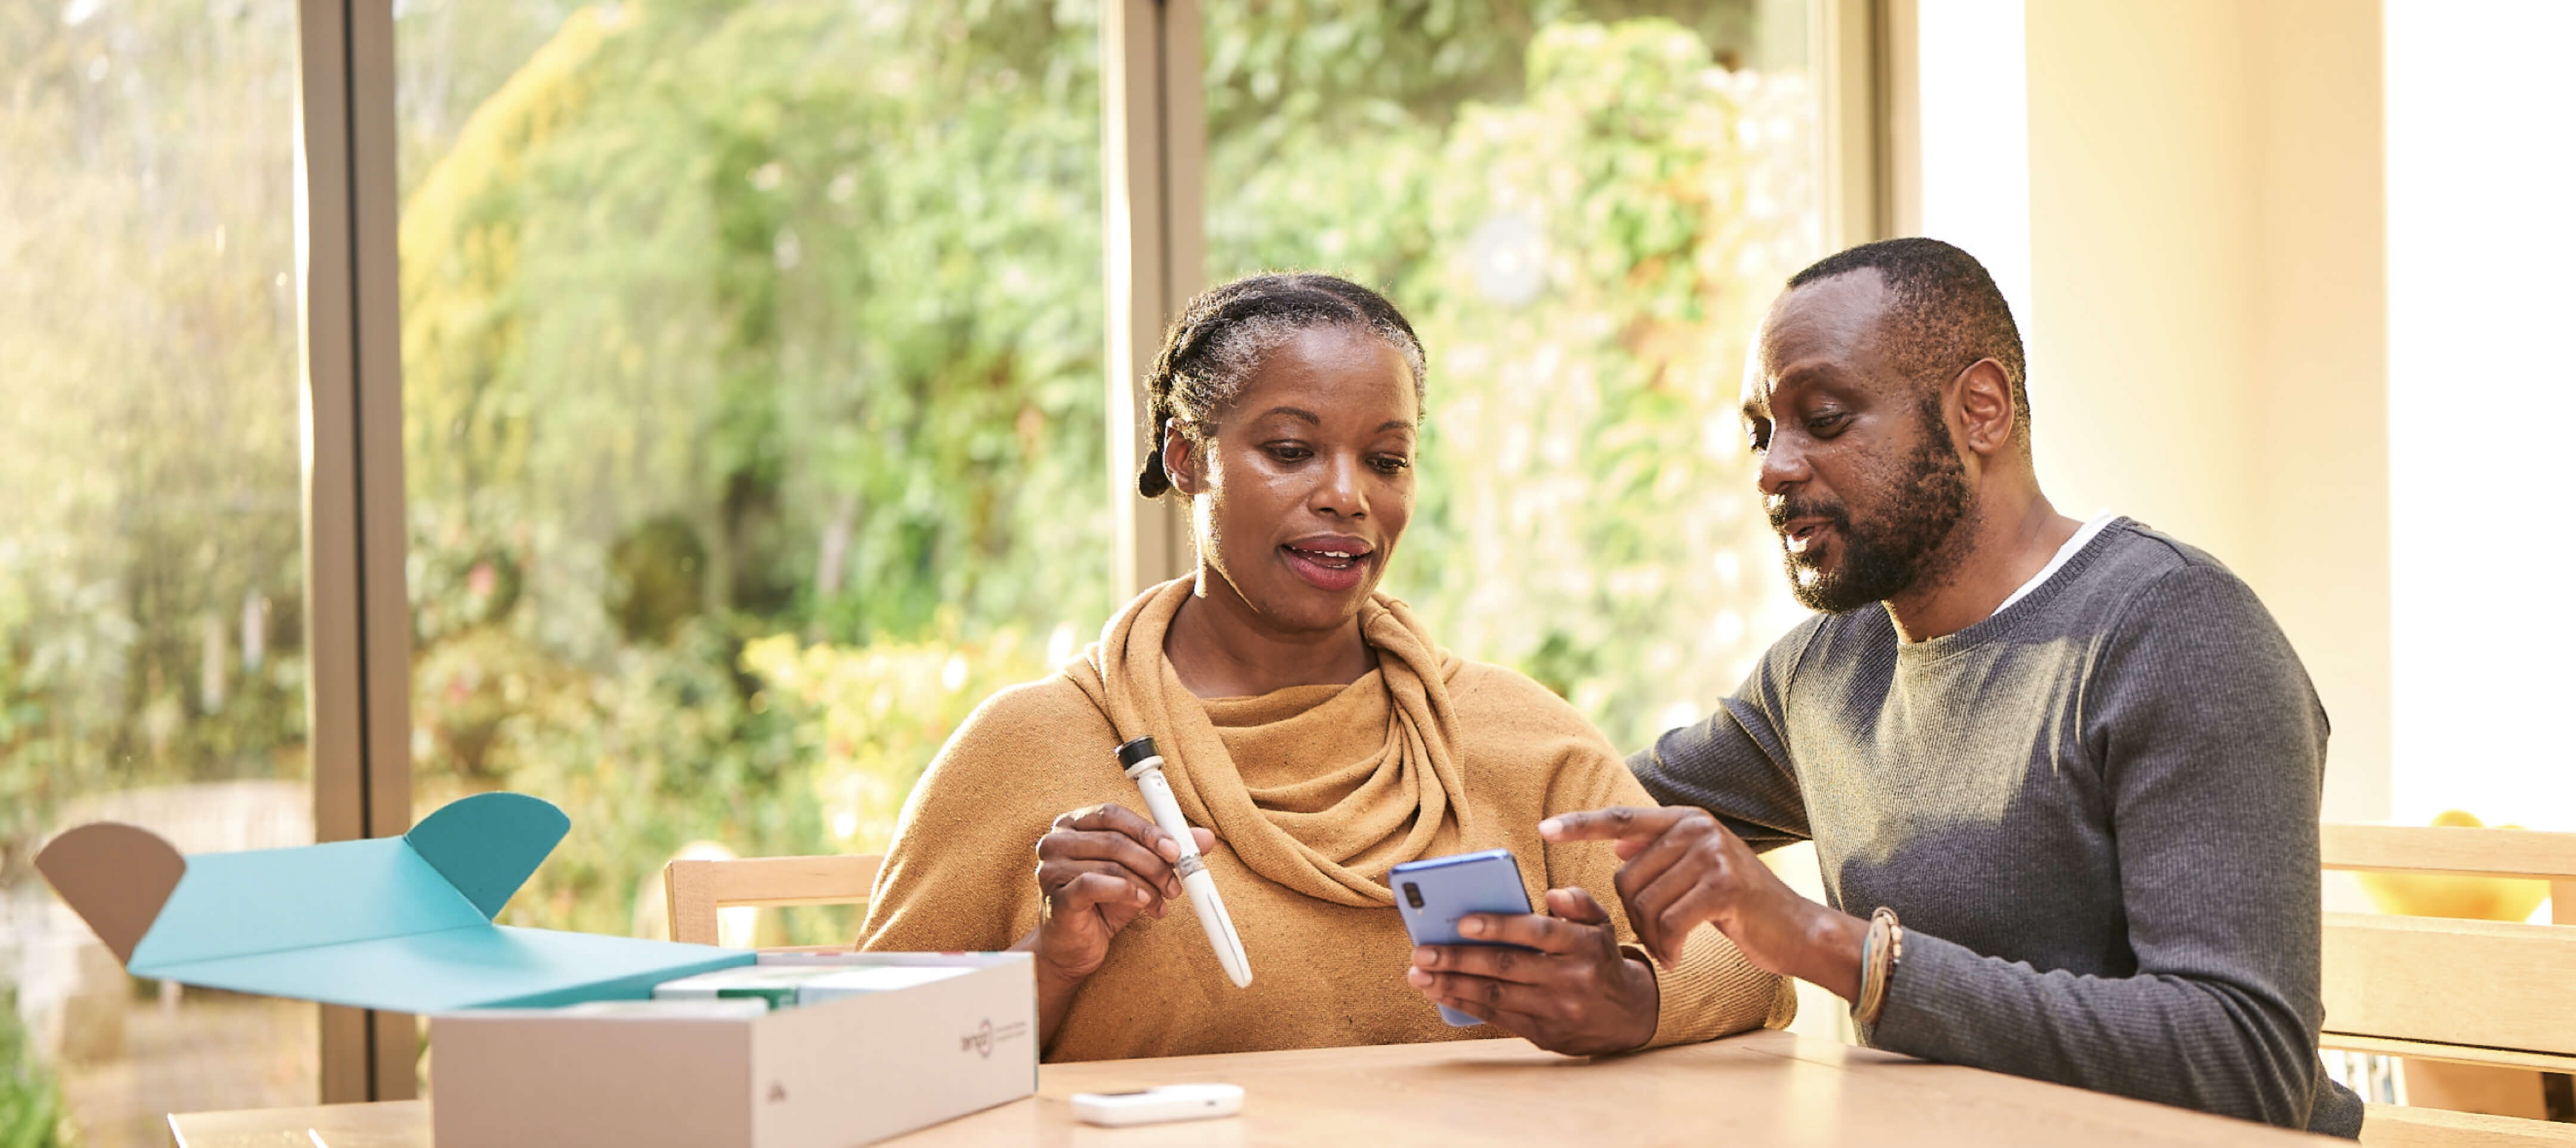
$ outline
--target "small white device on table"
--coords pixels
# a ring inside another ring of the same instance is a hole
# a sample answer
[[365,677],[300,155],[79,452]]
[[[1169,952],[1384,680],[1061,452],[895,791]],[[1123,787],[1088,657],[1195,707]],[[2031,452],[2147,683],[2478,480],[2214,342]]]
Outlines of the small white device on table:
[[1150,736],[1137,738],[1117,748],[1116,755],[1128,776],[1138,783],[1153,821],[1177,842],[1180,854],[1174,866],[1224,972],[1238,988],[1248,987],[1252,979],[1245,952],[1215,885],[1195,845],[1195,839],[1162,772],[1162,761]]
[[1240,1086],[1218,1083],[1172,1085],[1119,1093],[1076,1093],[1070,1098],[1076,1118],[1090,1124],[1115,1127],[1225,1117],[1239,1113],[1244,1093]]

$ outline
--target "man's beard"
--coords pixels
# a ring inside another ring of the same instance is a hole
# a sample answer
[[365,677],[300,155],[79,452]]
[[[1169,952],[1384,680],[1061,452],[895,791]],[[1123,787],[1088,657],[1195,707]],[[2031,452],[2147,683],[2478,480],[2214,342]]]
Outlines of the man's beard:
[[1907,472],[1892,488],[1886,511],[1865,524],[1854,522],[1845,503],[1800,503],[1784,499],[1772,505],[1767,515],[1776,534],[1798,518],[1822,518],[1832,525],[1842,555],[1838,570],[1827,571],[1810,564],[1810,554],[1783,553],[1794,597],[1810,609],[1838,614],[1890,598],[1916,586],[1945,556],[1940,552],[1973,507],[1964,467],[1946,426],[1935,417],[1924,440],[1908,461]]

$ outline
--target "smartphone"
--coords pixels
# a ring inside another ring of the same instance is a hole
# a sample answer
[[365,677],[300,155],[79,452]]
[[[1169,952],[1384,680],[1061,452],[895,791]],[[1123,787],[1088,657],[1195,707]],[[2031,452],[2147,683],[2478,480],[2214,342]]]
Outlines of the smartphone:
[[[1413,942],[1420,945],[1497,944],[1466,939],[1457,932],[1460,917],[1470,913],[1528,914],[1533,911],[1511,850],[1501,848],[1398,864],[1389,871],[1397,906]],[[1439,1010],[1444,1021],[1452,1027],[1472,1027],[1486,1022],[1443,1005]]]

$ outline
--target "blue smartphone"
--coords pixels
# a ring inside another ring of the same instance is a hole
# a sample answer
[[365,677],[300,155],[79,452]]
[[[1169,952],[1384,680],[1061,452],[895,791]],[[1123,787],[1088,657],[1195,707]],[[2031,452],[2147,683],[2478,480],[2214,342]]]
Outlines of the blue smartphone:
[[[1418,945],[1493,944],[1497,942],[1469,941],[1457,932],[1460,917],[1472,913],[1527,914],[1533,911],[1511,850],[1501,848],[1403,863],[1392,867],[1389,877],[1398,908],[1413,942]],[[1443,1005],[1439,1007],[1443,1020],[1452,1027],[1472,1027],[1486,1022]]]

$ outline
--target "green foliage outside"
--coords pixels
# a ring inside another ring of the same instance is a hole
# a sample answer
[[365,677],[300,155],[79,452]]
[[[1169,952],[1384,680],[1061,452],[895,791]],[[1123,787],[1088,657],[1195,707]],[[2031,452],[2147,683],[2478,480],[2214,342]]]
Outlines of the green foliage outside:
[[292,170],[294,6],[284,0],[208,4],[201,0],[0,4],[0,316],[0,891],[31,878],[30,855],[68,802],[103,791],[177,782],[304,775]]
[[[1747,454],[1735,410],[1749,334],[1783,276],[1815,255],[1809,95],[1797,80],[1715,71],[1700,40],[1670,23],[1638,21],[1613,26],[1564,24],[1543,30],[1531,46],[1525,101],[1463,108],[1438,157],[1441,171],[1479,174],[1434,181],[1427,211],[1438,254],[1409,285],[1436,366],[1426,454],[1435,480],[1404,588],[1456,647],[1526,671],[1570,698],[1624,748],[1639,747],[1683,714],[1704,713],[1784,627],[1775,545],[1755,509]],[[1514,276],[1530,262],[1546,268],[1543,290]]]
[[868,16],[839,4],[672,3],[578,10],[466,118],[408,190],[404,223],[406,414],[417,626],[418,805],[501,785],[562,803],[578,828],[511,911],[514,920],[622,933],[634,919],[633,893],[683,844],[712,840],[745,855],[826,851],[884,841],[905,786],[978,698],[1045,669],[1020,636],[1108,612],[1100,363],[1097,35],[1090,4],[933,7]]
[[27,1036],[19,1021],[13,993],[0,992],[0,1148],[53,1148],[74,1144],[62,1097],[46,1067],[27,1054]]

